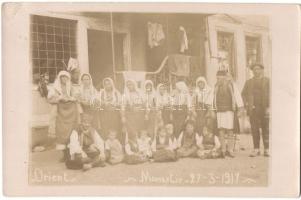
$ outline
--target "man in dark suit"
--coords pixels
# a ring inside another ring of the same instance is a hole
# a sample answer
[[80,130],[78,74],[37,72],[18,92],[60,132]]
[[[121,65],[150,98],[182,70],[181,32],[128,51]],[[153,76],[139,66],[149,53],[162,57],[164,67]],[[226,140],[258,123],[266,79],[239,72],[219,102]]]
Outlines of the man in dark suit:
[[250,119],[251,128],[253,139],[254,151],[249,156],[254,157],[260,155],[260,149],[259,151],[260,143],[260,128],[264,146],[264,156],[269,157],[269,117],[270,95],[270,91],[269,78],[264,77],[264,66],[260,64],[255,64],[250,67],[254,76],[250,79],[246,81],[242,92],[242,96],[247,113]]

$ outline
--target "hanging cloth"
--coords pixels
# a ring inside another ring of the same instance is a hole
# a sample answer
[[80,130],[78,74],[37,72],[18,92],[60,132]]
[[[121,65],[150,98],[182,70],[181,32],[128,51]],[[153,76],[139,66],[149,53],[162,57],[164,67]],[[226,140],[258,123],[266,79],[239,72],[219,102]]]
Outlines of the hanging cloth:
[[165,34],[164,33],[162,24],[156,23],[148,22],[148,43],[151,49],[152,48],[160,45],[160,42],[165,38]]
[[180,52],[183,53],[186,51],[184,50],[188,50],[188,40],[186,31],[184,27],[182,26],[179,27],[180,32],[180,36],[181,40],[180,45]]

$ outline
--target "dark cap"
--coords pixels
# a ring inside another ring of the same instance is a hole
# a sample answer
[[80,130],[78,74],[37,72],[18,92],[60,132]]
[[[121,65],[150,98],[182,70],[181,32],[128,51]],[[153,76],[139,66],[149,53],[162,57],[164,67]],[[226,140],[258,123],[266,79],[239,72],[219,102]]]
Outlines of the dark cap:
[[256,63],[250,66],[251,71],[252,70],[257,66],[261,68],[262,69],[264,69],[264,66],[262,64]]
[[216,76],[226,76],[227,75],[227,71],[223,70],[219,70],[218,72],[217,70]]

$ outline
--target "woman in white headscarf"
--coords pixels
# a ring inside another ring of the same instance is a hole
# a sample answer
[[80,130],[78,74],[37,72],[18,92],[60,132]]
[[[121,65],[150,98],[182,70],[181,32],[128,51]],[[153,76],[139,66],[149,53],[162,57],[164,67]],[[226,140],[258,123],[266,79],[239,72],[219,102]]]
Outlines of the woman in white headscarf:
[[161,83],[157,85],[156,103],[156,107],[158,114],[158,118],[162,120],[163,122],[163,124],[167,124],[171,123],[171,98],[169,94],[165,85]]
[[103,79],[103,88],[100,92],[100,106],[101,108],[99,112],[100,125],[102,130],[102,134],[103,138],[107,139],[108,134],[110,130],[114,129],[114,131],[116,131],[118,135],[118,139],[122,139],[121,136],[121,118],[120,114],[121,104],[121,97],[120,93],[116,88],[114,82],[111,78],[107,77],[107,78]]
[[130,138],[134,135],[137,135],[142,129],[146,129],[145,128],[144,122],[145,123],[146,106],[142,92],[138,89],[136,81],[130,79],[125,81],[125,85],[124,92],[122,99],[122,121],[126,128]]
[[153,82],[150,80],[146,80],[143,87],[144,91],[143,91],[145,106],[146,106],[145,119],[146,130],[148,131],[149,136],[153,137],[155,129],[156,110],[155,97],[156,99],[156,93]]
[[209,111],[212,107],[213,91],[209,85],[208,86],[206,79],[201,76],[197,78],[195,88],[193,94],[192,103],[194,115],[196,119],[196,128],[199,134],[201,134],[204,126],[205,124],[205,118],[210,115]]
[[48,99],[51,104],[57,105],[57,109],[55,123],[55,130],[57,142],[57,149],[61,150],[65,149],[67,143],[72,130],[77,124],[79,120],[79,113],[77,101],[75,97],[74,98],[74,93],[70,79],[70,74],[66,71],[60,71],[54,83],[52,90],[49,91],[48,95]]
[[176,83],[176,88],[174,92],[174,94],[172,98],[172,122],[174,126],[174,132],[176,137],[178,137],[183,129],[185,122],[190,114],[191,110],[191,97],[189,93],[189,89],[184,81],[180,81]]
[[83,109],[83,112],[92,116],[93,118],[92,122],[92,126],[95,128],[99,128],[97,125],[97,116],[94,108],[95,102],[98,97],[98,93],[96,89],[94,88],[92,79],[91,75],[87,73],[83,73],[80,78],[80,84],[79,91],[80,93],[78,99],[82,109]]

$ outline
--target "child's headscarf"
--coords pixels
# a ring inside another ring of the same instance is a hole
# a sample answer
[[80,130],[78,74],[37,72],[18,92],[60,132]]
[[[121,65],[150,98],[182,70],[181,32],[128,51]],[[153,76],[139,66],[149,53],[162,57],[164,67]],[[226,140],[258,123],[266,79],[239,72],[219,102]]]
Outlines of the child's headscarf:
[[[91,97],[95,97],[96,93],[96,91],[93,85],[93,81],[91,75],[88,73],[83,73],[80,78],[80,87],[81,93],[82,95],[86,95],[90,97],[87,98]],[[82,80],[84,76],[88,76],[90,78],[90,82],[88,88],[85,88],[83,83]]]
[[[105,81],[109,81],[112,87],[112,95],[113,93],[112,98],[113,98],[112,100],[113,102],[117,102],[118,100],[116,94],[118,94],[118,92],[115,86],[115,85],[114,81],[109,77],[105,77],[107,78],[104,78],[102,84],[103,82],[103,88],[104,86],[105,85]],[[103,99],[107,99],[107,92],[104,87],[103,89],[102,90],[101,94],[103,95]],[[102,100],[102,97],[101,98]]]
[[184,81],[180,81],[176,83],[176,90],[177,88],[180,92],[180,93],[184,94],[188,94],[189,92],[189,91],[188,87]]
[[61,95],[62,93],[62,89],[61,80],[60,80],[62,76],[67,76],[68,78],[68,82],[67,80],[66,87],[67,95],[70,96],[71,94],[71,77],[69,73],[69,72],[62,70],[64,71],[60,71],[59,74],[58,74],[53,86],[56,91]]

